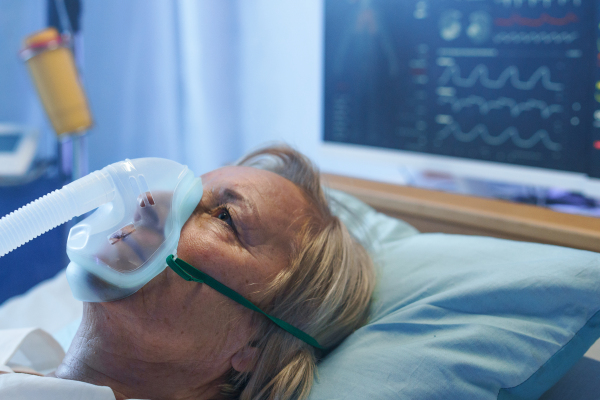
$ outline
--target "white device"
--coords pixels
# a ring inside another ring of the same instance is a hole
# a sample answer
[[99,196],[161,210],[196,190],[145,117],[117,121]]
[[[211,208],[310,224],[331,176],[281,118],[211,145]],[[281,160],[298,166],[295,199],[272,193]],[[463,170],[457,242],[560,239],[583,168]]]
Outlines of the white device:
[[18,177],[26,175],[34,159],[37,150],[39,134],[37,129],[16,124],[4,123],[0,123],[0,176],[7,177]]
[[489,161],[466,159],[440,155],[371,147],[351,144],[341,144],[322,141],[319,147],[318,161],[322,171],[335,174],[356,176],[360,178],[398,184],[406,184],[405,172],[410,168],[447,173],[457,177],[478,179],[515,184],[550,187],[554,187],[583,193],[592,197],[600,198],[600,179],[587,177],[587,174],[546,169],[537,167],[503,164]]

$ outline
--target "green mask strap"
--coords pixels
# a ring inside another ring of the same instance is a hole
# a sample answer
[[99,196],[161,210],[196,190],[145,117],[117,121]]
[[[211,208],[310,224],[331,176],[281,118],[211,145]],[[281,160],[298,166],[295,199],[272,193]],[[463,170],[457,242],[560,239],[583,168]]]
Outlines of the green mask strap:
[[240,294],[226,286],[197,269],[181,259],[177,258],[170,254],[166,260],[167,264],[180,276],[187,281],[192,281],[206,284],[210,287],[223,295],[244,306],[265,316],[278,326],[299,339],[320,350],[325,350],[314,338],[306,333],[282,320],[272,316],[264,312]]

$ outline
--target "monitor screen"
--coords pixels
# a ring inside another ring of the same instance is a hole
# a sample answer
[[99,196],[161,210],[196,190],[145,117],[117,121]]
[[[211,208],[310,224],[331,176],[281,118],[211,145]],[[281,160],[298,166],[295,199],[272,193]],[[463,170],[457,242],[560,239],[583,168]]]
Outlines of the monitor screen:
[[348,144],[555,170],[584,174],[600,179],[600,7],[593,0],[325,0],[324,139],[326,143]]

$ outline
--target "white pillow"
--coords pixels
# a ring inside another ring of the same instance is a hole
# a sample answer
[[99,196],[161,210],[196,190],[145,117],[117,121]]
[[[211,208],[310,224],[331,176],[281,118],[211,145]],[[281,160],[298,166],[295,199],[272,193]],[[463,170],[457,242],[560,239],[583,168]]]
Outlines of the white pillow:
[[[561,378],[600,336],[600,254],[554,246],[471,236],[436,234],[398,234],[399,230],[407,232],[405,223],[378,213],[346,195],[331,192],[331,197],[346,204],[347,208],[340,216],[359,237],[376,237],[379,245],[370,247],[378,269],[378,283],[370,323],[353,334],[319,364],[318,375],[309,400],[329,399],[536,399]],[[355,220],[346,220],[352,213],[360,215],[364,228],[359,230]]]

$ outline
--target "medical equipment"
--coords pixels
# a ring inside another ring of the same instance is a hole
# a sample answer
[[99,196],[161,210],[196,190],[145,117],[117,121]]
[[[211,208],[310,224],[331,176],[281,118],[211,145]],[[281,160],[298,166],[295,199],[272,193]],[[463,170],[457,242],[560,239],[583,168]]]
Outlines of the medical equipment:
[[170,160],[155,158],[142,158],[114,163],[65,186],[23,207],[0,220],[0,257],[50,229],[97,208],[95,212],[72,228],[67,241],[67,254],[71,261],[67,269],[67,277],[74,296],[81,301],[96,302],[117,300],[131,295],[166,268],[166,257],[176,251],[181,229],[199,202],[202,196],[202,183],[187,167]]
[[66,27],[61,36],[55,28],[48,28],[28,36],[25,40],[21,56],[26,61],[29,71],[47,114],[60,141],[63,157],[62,163],[65,174],[70,172],[73,181],[87,174],[87,149],[85,137],[86,130],[92,126],[93,121],[84,90],[79,78],[73,54],[73,33],[68,22],[64,2],[56,1],[57,9]]
[[48,116],[58,136],[86,131],[92,124],[92,118],[83,89],[80,83],[72,54],[65,41],[54,28],[48,28],[25,38],[24,48],[21,53],[27,65]]
[[38,131],[34,128],[30,128],[14,124],[0,123],[0,177],[21,177],[26,175],[33,161],[38,145]]

